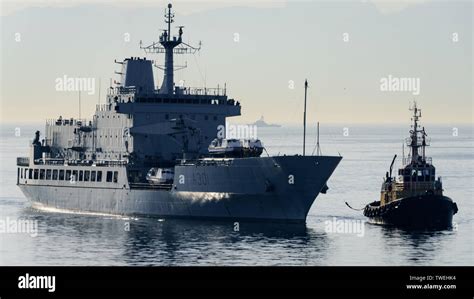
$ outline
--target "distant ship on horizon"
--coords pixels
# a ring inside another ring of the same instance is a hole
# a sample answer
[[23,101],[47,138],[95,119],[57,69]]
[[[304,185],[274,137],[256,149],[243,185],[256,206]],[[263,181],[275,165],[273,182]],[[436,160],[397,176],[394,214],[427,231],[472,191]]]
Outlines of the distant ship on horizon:
[[277,124],[269,124],[264,121],[264,116],[261,116],[261,118],[255,122],[250,125],[254,125],[258,127],[281,127],[281,125]]

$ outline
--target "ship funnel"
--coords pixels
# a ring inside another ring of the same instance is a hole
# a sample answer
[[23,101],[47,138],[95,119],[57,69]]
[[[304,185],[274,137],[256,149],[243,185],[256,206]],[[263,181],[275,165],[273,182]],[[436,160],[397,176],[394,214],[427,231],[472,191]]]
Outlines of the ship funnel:
[[154,79],[153,75],[152,64],[150,60],[131,57],[133,58],[126,58],[122,64],[121,79],[121,87],[135,87],[140,92],[152,92],[154,89]]

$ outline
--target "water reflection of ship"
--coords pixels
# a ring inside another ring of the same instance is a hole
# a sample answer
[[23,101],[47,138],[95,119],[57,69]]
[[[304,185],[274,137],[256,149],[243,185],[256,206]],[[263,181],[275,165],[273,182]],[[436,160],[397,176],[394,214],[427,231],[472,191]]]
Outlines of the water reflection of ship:
[[[47,256],[44,248],[49,248],[51,237],[65,240],[65,249],[77,240],[88,240],[82,245],[81,250],[87,249],[91,242],[99,245],[108,256],[104,259],[88,259],[90,252],[84,250],[79,261],[77,256],[73,259],[89,265],[195,265],[221,265],[246,264],[273,265],[286,263],[311,264],[326,260],[330,245],[330,241],[325,233],[308,227],[304,224],[239,222],[238,232],[234,222],[226,221],[143,218],[133,218],[109,216],[99,216],[70,213],[66,214],[43,212],[32,209],[22,209],[21,218],[36,220],[40,223],[40,232],[47,228],[49,238],[36,238],[35,243],[40,250],[35,253],[40,256]],[[37,264],[60,264],[72,257],[66,255],[55,261],[37,260]],[[249,252],[264,250],[261,254],[268,255],[255,260]],[[290,259],[275,259],[271,256],[284,256]],[[268,251],[264,248],[273,248]]]
[[382,236],[385,241],[381,242],[387,252],[392,251],[394,247],[398,248],[404,252],[403,256],[404,260],[397,263],[400,264],[411,264],[415,262],[429,265],[440,257],[432,253],[443,251],[451,245],[449,239],[445,237],[450,231],[428,230],[413,230],[400,227],[388,226],[380,226]]
[[258,127],[281,127],[281,125],[277,124],[269,124],[264,121],[264,116],[261,116],[261,118],[255,122],[250,125],[254,125]]
[[[162,222],[153,222],[153,219],[140,219],[140,225],[133,225],[128,233],[129,238],[125,245],[124,254],[124,259],[126,263],[142,265],[193,265],[200,264],[207,265],[211,264],[222,265],[245,264],[245,260],[249,261],[248,252],[250,243],[255,248],[262,248],[279,244],[271,253],[278,255],[279,250],[283,256],[293,252],[299,256],[303,264],[307,264],[314,260],[314,255],[318,256],[317,260],[323,260],[328,250],[328,241],[325,234],[308,229],[304,224],[290,224],[268,223],[240,222],[239,231],[234,231],[234,222],[221,222],[202,220],[168,219]],[[254,260],[253,264],[272,263],[277,264],[283,261],[274,261],[262,260],[259,262]],[[230,251],[235,259],[223,257],[222,251]],[[244,260],[238,255],[246,256]]]

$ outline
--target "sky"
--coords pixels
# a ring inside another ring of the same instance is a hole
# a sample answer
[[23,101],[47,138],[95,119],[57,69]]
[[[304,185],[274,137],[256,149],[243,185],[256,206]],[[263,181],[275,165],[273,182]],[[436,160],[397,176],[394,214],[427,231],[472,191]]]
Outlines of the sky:
[[[408,123],[410,115],[408,108],[411,101],[416,100],[423,110],[423,121],[430,123],[473,123],[473,1],[355,1],[173,1],[176,16],[174,26],[184,25],[184,41],[195,46],[202,40],[202,48],[197,54],[176,56],[176,65],[187,65],[186,69],[175,71],[175,81],[191,87],[221,87],[226,83],[228,96],[242,103],[242,115],[231,122],[251,123],[263,115],[268,123],[300,123],[303,117],[304,79],[308,79],[308,123],[372,123],[377,124]],[[50,118],[79,116],[78,93],[74,91],[57,91],[56,80],[62,77],[95,79],[95,94],[81,93],[81,115],[90,119],[98,102],[104,103],[110,80],[118,80],[119,65],[113,62],[132,56],[148,57],[163,65],[164,55],[147,55],[138,47],[141,39],[145,45],[157,40],[160,30],[164,28],[163,15],[167,1],[37,1],[2,1],[0,15],[1,50],[0,59],[0,122],[38,122]],[[155,84],[161,85],[162,71],[155,69]],[[102,85],[99,98],[99,80]]]

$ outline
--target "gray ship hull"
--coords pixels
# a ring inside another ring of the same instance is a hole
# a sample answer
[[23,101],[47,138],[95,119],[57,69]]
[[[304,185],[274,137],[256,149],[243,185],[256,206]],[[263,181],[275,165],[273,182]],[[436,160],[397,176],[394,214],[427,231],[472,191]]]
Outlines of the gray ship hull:
[[19,180],[18,185],[28,199],[32,202],[34,207],[47,207],[72,211],[126,215],[148,216],[155,217],[204,218],[241,220],[265,220],[304,223],[310,207],[340,161],[342,157],[308,156],[283,156],[277,157],[233,159],[225,163],[213,164],[213,163],[181,165],[175,167],[175,180],[170,190],[158,189],[136,188],[126,182],[119,181],[117,186],[77,184],[58,184],[51,181],[31,180]]

